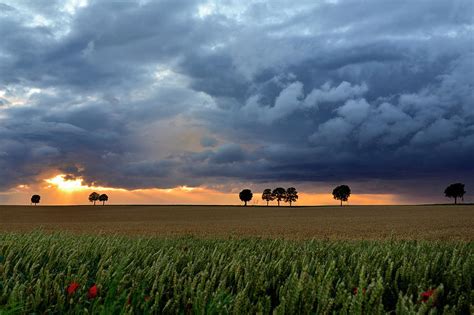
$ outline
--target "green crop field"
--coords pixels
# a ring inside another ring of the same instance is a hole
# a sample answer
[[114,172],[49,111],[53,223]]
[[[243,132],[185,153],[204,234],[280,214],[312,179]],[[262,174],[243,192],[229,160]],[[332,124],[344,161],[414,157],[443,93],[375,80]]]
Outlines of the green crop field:
[[203,313],[232,314],[290,314],[307,313],[376,314],[384,313],[409,314],[468,314],[473,312],[474,246],[472,242],[458,241],[375,240],[367,241],[336,240],[330,241],[245,238],[204,238],[186,237],[170,238],[115,236],[93,236],[58,233],[46,234],[34,232],[24,234],[6,233],[0,234],[0,313],[41,313],[45,314],[70,313],[134,313],[198,314]]

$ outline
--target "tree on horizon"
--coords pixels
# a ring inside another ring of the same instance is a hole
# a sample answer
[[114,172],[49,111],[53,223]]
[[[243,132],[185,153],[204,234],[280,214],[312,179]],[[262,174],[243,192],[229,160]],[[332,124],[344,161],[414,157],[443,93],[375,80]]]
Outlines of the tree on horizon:
[[39,202],[40,204],[40,199],[41,199],[40,195],[35,194],[35,196],[34,194],[31,198],[31,203],[35,205],[36,206]]
[[250,189],[243,189],[239,194],[239,196],[240,200],[244,202],[244,206],[247,206],[247,202],[251,200],[253,196],[253,194]]
[[349,186],[345,185],[341,185],[334,188],[332,195],[333,194],[334,199],[339,200],[340,200],[340,204],[342,207],[342,202],[344,201],[348,201],[349,198],[351,194],[351,190]]
[[96,205],[96,201],[98,201],[100,196],[97,192],[94,192],[90,194],[89,196],[89,200],[91,203],[92,201],[94,206]]
[[106,194],[101,194],[98,199],[100,201],[103,203],[104,206],[106,204],[104,203],[108,201],[108,195]]
[[266,201],[267,205],[268,206],[269,206],[269,202],[275,200],[275,199],[272,193],[272,190],[268,188],[269,189],[265,189],[262,194],[262,200]]
[[278,187],[273,190],[272,194],[274,198],[275,201],[276,199],[279,207],[280,205],[280,201],[285,201],[286,199],[286,190],[283,188],[282,187]]
[[298,194],[297,190],[293,187],[291,187],[286,190],[286,197],[285,201],[290,203],[290,207],[292,206],[292,202],[296,202],[298,199]]
[[449,185],[444,192],[446,197],[453,198],[454,198],[454,204],[457,204],[457,198],[461,198],[463,201],[464,194],[466,193],[465,189],[465,185],[462,183],[456,183]]

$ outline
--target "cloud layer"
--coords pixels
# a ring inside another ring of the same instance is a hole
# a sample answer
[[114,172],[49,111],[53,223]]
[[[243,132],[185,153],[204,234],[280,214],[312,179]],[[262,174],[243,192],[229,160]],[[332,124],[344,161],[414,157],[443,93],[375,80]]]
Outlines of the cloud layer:
[[41,180],[44,173],[55,171],[84,178],[85,182],[110,187],[133,188],[167,188],[181,185],[227,187],[241,183],[293,182],[303,185],[310,183],[359,182],[362,192],[391,190],[405,194],[417,194],[408,183],[422,182],[443,183],[457,179],[473,185],[474,132],[474,4],[470,1],[297,1],[263,1],[243,2],[230,0],[225,2],[201,1],[43,1],[5,2],[0,7],[0,190]]

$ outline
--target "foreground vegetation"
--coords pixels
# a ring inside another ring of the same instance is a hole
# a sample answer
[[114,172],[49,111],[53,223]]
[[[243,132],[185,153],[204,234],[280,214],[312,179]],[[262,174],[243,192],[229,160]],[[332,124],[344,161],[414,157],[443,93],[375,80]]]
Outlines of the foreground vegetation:
[[0,233],[0,312],[27,313],[33,312],[114,313],[279,313],[349,313],[353,314],[394,312],[398,314],[421,313],[471,313],[472,309],[474,264],[473,257],[474,244],[470,242],[381,241],[301,241],[250,239],[235,239],[217,240],[190,238],[131,238],[115,236],[77,236],[66,234],[16,234]]

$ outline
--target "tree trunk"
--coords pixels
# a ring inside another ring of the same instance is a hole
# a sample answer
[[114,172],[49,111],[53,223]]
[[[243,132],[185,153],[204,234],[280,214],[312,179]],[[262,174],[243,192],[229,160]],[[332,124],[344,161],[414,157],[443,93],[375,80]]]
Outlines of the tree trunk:
[[269,206],[269,200],[267,200],[267,206]]
[[103,201],[103,207],[105,205],[105,201]]
[[455,198],[455,204],[457,204],[457,197],[453,197]]
[[280,200],[277,200],[278,206],[280,206]]
[[244,201],[244,205],[247,206],[247,201]]
[[340,202],[340,206],[342,207],[342,199]]
[[96,205],[96,201],[93,201],[93,205],[95,206]]
[[289,201],[290,207],[292,206],[292,201]]

